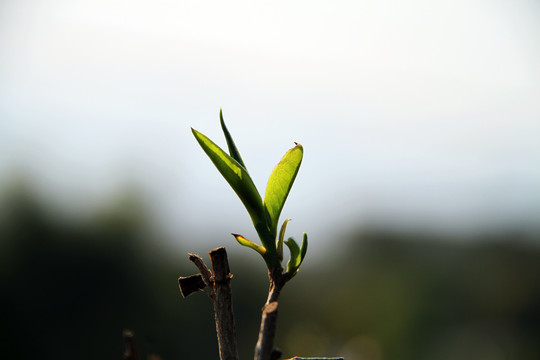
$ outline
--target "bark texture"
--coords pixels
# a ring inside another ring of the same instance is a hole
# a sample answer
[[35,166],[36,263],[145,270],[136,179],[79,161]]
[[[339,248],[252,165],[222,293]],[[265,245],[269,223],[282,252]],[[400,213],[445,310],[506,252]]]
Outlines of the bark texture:
[[194,292],[208,288],[208,294],[213,303],[220,358],[222,360],[239,360],[236,338],[235,324],[233,312],[232,293],[230,282],[233,276],[230,271],[227,254],[224,247],[212,249],[209,253],[212,264],[213,274],[199,255],[190,253],[189,260],[193,262],[199,270],[200,274],[184,277],[178,279],[181,292],[184,298]]

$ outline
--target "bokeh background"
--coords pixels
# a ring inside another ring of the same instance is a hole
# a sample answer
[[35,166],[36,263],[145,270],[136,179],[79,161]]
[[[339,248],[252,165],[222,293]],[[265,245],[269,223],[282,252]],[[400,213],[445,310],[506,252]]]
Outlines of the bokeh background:
[[66,1],[0,0],[0,270],[2,313],[0,328],[2,358],[120,358],[123,350],[122,330],[133,329],[141,355],[157,354],[165,360],[183,358],[217,358],[211,302],[200,293],[182,300],[175,279],[196,272],[185,253],[205,254],[214,247],[226,245],[234,274],[233,289],[242,359],[251,357],[267,285],[264,263],[254,252],[239,246],[229,234],[235,231],[255,240],[248,213],[192,138],[190,125],[224,146],[217,118],[220,107],[260,192],[274,165],[294,141],[304,144],[306,158],[281,216],[293,218],[287,233],[298,238],[304,230],[310,235],[310,250],[301,271],[282,294],[277,344],[287,356],[344,356],[348,359],[539,359],[540,351],[540,105],[540,4],[536,1],[351,1]]

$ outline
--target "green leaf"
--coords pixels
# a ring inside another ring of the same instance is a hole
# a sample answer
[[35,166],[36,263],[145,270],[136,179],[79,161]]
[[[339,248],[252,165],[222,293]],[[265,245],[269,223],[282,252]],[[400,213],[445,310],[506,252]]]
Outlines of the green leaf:
[[295,240],[291,237],[284,243],[288,246],[288,247],[290,251],[290,258],[288,262],[286,271],[291,275],[293,275],[296,273],[301,262],[301,252],[299,247]]
[[303,146],[297,143],[296,146],[288,151],[274,169],[268,181],[264,201],[264,206],[266,209],[270,218],[270,229],[272,234],[276,234],[279,217],[283,207],[297,174],[301,164],[303,156]]
[[261,198],[251,178],[243,166],[225,152],[207,137],[203,134],[192,128],[193,134],[200,145],[222,175],[230,185],[239,197],[246,208],[256,228],[261,228],[262,224],[266,223],[264,213],[264,209]]
[[286,219],[282,225],[277,243],[276,248],[277,253],[280,261],[283,260],[283,247],[284,235],[286,230],[287,224],[291,219]]
[[247,169],[234,142],[231,135],[228,130],[225,124],[222,113],[222,109],[220,109],[220,121],[222,129],[223,132],[226,139],[229,151],[230,156],[233,158],[247,171]]
[[308,244],[308,240],[307,233],[304,232],[303,234],[303,238],[301,246],[300,257],[300,265],[303,260],[305,257],[307,250]]
[[266,250],[263,246],[256,244],[242,236],[243,235],[235,234],[234,233],[232,234],[241,245],[248,247],[256,251],[263,256],[266,252]]

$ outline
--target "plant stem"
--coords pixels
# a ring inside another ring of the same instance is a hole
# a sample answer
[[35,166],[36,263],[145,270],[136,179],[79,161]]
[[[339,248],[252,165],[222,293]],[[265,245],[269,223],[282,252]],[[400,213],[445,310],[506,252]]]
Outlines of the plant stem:
[[230,271],[227,254],[224,247],[212,249],[209,253],[211,260],[214,273],[212,273],[199,255],[190,253],[189,258],[197,267],[201,273],[187,277],[180,277],[178,281],[182,295],[186,297],[195,292],[208,287],[207,293],[213,302],[220,358],[222,360],[239,360],[236,339],[235,324],[233,311],[232,298],[232,291],[230,285],[230,281],[233,276]]
[[258,340],[255,349],[254,360],[275,360],[274,355],[276,352],[274,348],[274,342],[277,325],[278,305],[278,299],[282,289],[289,278],[282,274],[282,267],[269,269],[269,279],[270,281],[268,297],[262,311],[261,325]]
[[220,356],[221,360],[239,360],[236,339],[235,325],[232,302],[232,293],[230,285],[231,276],[226,251],[224,247],[220,247],[209,252],[214,272],[213,293],[213,301]]

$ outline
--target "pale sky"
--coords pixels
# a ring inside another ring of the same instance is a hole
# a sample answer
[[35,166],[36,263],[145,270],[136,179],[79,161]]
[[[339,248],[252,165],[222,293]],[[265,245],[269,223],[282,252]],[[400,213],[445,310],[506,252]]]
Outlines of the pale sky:
[[138,183],[149,196],[154,214],[172,234],[199,231],[202,238],[216,238],[235,231],[254,238],[254,232],[240,202],[197,145],[188,128],[192,126],[224,146],[217,118],[220,107],[261,194],[271,170],[295,140],[305,145],[305,159],[282,216],[293,218],[288,233],[297,237],[307,230],[315,247],[341,227],[360,227],[373,223],[390,227],[414,227],[462,233],[494,226],[529,226],[540,216],[540,5],[537,1],[268,1],[38,1],[4,0],[0,2],[0,182],[22,168],[49,197],[69,210],[90,211],[129,181]]

